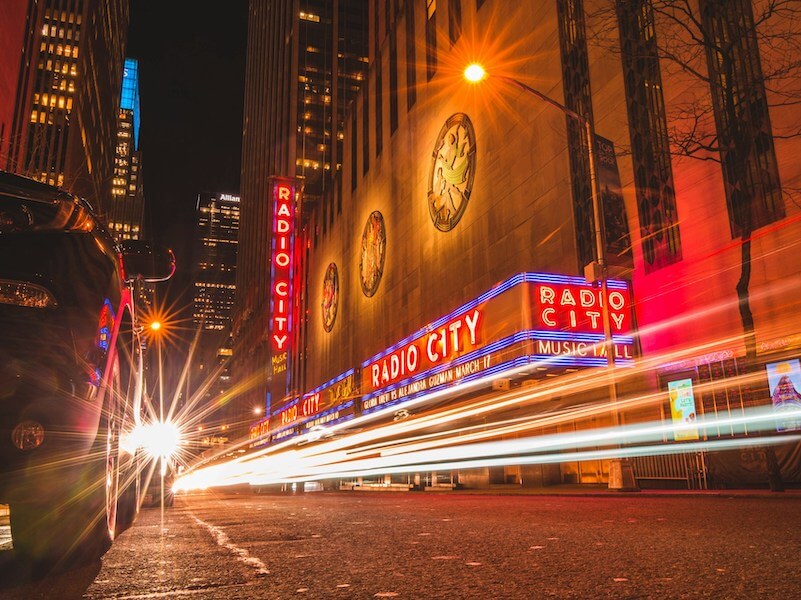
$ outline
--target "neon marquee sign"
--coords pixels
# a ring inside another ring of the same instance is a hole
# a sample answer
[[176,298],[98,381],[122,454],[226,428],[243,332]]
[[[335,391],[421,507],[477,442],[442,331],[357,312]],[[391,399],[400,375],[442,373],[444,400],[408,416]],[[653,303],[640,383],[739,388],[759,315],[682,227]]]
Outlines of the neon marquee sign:
[[286,361],[276,360],[278,356],[287,353],[292,325],[291,318],[292,292],[292,278],[294,255],[295,201],[295,188],[289,181],[275,180],[273,186],[273,206],[271,302],[270,330],[273,355],[274,373],[277,365],[286,370]]
[[394,383],[419,371],[428,369],[477,347],[480,341],[479,334],[479,326],[481,319],[481,311],[476,308],[464,314],[458,315],[442,326],[419,336],[397,349],[367,365],[363,372],[365,377],[369,377],[371,387],[375,389]]
[[582,278],[540,273],[523,273],[516,275],[362,363],[362,412],[369,412],[390,406],[430,391],[518,366],[535,363],[547,367],[584,366],[604,367],[607,363],[603,321],[604,303],[608,304],[614,359],[621,365],[631,364],[634,352],[631,332],[633,325],[631,299],[627,282],[609,280],[607,296]]

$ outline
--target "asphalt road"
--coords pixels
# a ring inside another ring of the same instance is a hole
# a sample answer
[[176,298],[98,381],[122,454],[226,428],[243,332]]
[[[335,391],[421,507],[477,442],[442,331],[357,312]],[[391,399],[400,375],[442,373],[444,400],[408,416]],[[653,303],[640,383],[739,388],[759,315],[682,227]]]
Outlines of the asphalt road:
[[640,495],[601,497],[503,496],[497,495],[357,492],[351,493],[284,495],[205,494],[178,498],[174,509],[167,509],[162,536],[159,510],[144,510],[132,529],[122,535],[101,562],[35,581],[13,558],[13,552],[0,550],[0,598],[148,598],[254,599],[259,598],[726,598],[797,598],[801,589],[801,499],[796,498],[660,497]]

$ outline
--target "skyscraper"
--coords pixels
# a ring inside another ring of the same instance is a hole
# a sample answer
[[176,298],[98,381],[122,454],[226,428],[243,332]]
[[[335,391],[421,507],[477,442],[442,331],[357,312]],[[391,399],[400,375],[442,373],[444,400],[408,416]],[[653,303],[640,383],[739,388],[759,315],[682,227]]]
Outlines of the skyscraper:
[[[323,204],[330,213],[333,209],[333,189],[339,181],[346,110],[367,74],[367,0],[304,0],[299,3],[290,1],[250,0],[244,113],[241,192],[242,196],[242,222],[237,280],[238,293],[233,321],[234,357],[234,376],[237,380],[256,378],[261,382],[239,399],[243,410],[251,411],[253,406],[263,407],[268,400],[268,365],[272,360],[267,343],[269,332],[270,223],[274,220],[270,176],[280,176],[295,179],[301,199],[301,220],[311,206]],[[302,349],[303,325],[300,321],[292,332]],[[289,369],[299,368],[300,362],[295,362]],[[296,306],[300,315],[306,311]]]
[[122,87],[118,117],[117,142],[114,163],[114,175],[111,200],[108,205],[108,211],[105,216],[112,234],[119,240],[140,238],[143,226],[144,202],[141,167],[141,157],[139,145],[140,111],[138,61],[126,57],[123,75]]
[[129,14],[127,0],[35,0],[28,3],[21,48],[16,55],[20,62],[18,82],[15,92],[13,121],[10,132],[3,134],[8,141],[7,154],[2,157],[4,168],[66,189],[87,198],[102,212],[111,193],[118,103]]
[[[226,193],[200,193],[197,202],[197,238],[195,254],[194,299],[193,322],[198,335],[187,386],[197,409],[213,419],[224,419],[224,413],[216,411],[212,401],[227,389],[229,377],[227,363],[231,354],[230,335],[230,319],[235,297],[237,250],[237,240],[239,227],[240,199],[238,195]],[[203,424],[212,425],[207,418]]]
[[203,193],[198,196],[197,206],[198,228],[197,267],[195,281],[195,294],[193,320],[196,327],[208,331],[220,331],[229,329],[231,313],[234,303],[236,285],[237,237],[239,228],[240,202],[239,196],[226,193],[213,194]]

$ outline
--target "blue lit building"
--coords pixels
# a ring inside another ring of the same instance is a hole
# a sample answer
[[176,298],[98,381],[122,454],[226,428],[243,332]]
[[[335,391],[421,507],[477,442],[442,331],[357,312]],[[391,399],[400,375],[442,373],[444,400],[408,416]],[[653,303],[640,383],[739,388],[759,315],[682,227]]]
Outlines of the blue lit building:
[[121,92],[117,131],[117,138],[112,195],[105,216],[112,234],[119,240],[130,239],[139,239],[142,235],[144,207],[141,166],[141,157],[139,145],[140,113],[139,80],[139,64],[135,59],[126,58],[125,62]]

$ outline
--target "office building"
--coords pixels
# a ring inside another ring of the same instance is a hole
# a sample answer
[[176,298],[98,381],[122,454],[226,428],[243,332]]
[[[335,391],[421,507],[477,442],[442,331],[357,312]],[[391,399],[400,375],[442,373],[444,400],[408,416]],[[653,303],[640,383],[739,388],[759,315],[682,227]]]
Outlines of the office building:
[[137,60],[126,57],[123,77],[118,118],[117,141],[114,163],[114,176],[108,212],[105,216],[110,230],[117,240],[141,239],[144,223],[144,195],[142,177],[141,153],[139,143],[141,114],[140,109],[139,80],[139,65]]
[[15,90],[13,123],[7,135],[8,148],[4,163],[6,169],[61,187],[86,198],[102,213],[106,211],[111,192],[116,142],[118,107],[129,13],[127,0],[68,0],[64,2],[39,0],[28,3],[22,46],[17,53],[20,63],[18,83]]

